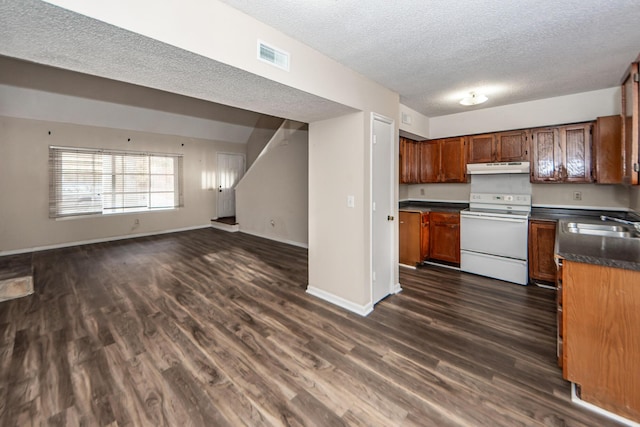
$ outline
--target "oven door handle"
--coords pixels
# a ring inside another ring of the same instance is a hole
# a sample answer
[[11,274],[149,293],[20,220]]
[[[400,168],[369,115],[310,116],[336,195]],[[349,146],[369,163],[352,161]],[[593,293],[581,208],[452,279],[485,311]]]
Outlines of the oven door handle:
[[470,215],[462,214],[461,218],[486,220],[502,222],[523,223],[527,222],[527,220],[525,219],[516,219],[512,218],[496,217],[488,216],[474,215]]

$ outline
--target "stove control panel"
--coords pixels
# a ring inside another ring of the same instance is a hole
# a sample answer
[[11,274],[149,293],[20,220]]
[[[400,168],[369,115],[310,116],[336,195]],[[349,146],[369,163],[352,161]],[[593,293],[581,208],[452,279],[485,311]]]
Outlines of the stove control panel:
[[524,206],[531,205],[531,194],[503,194],[481,193],[471,193],[470,198],[470,203],[496,204],[497,205],[520,205]]

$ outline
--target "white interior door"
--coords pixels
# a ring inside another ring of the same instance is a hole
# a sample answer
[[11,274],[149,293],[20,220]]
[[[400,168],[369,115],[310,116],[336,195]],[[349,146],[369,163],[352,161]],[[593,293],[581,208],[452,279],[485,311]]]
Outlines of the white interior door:
[[372,261],[372,293],[374,305],[392,292],[394,285],[394,276],[393,271],[395,264],[393,260],[395,224],[392,218],[395,214],[393,202],[393,186],[395,181],[393,171],[394,160],[393,139],[393,122],[378,116],[374,116],[372,126]]
[[218,193],[217,204],[218,218],[235,216],[235,186],[244,174],[245,160],[243,154],[236,154],[218,153],[217,158],[217,173]]

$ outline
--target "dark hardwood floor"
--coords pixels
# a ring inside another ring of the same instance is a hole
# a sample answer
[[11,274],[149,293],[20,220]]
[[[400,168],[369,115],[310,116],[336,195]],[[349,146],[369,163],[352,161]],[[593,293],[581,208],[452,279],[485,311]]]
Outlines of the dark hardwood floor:
[[535,287],[521,287],[455,271],[431,267],[401,271],[402,293],[383,300],[366,319],[307,295],[307,250],[243,234],[205,229],[180,233],[34,253],[35,295],[0,303],[0,425],[5,426],[49,425],[54,426],[341,426],[606,426],[615,424],[571,404],[568,387],[555,363],[555,307],[553,292]]

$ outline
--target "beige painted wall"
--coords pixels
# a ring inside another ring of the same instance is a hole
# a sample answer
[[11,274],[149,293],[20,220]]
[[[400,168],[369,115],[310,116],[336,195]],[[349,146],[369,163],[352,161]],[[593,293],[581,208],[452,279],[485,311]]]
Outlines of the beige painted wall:
[[[292,38],[216,0],[184,0],[177,8],[174,3],[149,0],[116,0],[108,2],[69,0],[49,0],[54,4],[217,61],[247,72],[362,112],[309,123],[309,199],[314,202],[315,214],[309,216],[309,266],[310,284],[356,304],[365,304],[371,300],[371,251],[370,212],[364,213],[363,206],[370,206],[371,179],[370,174],[370,113],[374,112],[396,120],[399,115],[399,95]],[[291,69],[286,72],[256,59],[256,47],[258,39],[289,52],[291,56]],[[268,114],[273,112],[256,110],[255,101],[241,100],[227,104]],[[347,193],[356,196],[356,208],[345,213]],[[148,19],[149,10],[153,10],[153,19]]]
[[[558,207],[593,208],[610,208],[616,210],[627,210],[630,202],[629,191],[627,187],[620,185],[575,184],[532,184],[532,204],[535,206]],[[573,200],[573,195],[576,191],[581,193],[582,201],[577,201]]]
[[[631,202],[629,189],[621,185],[570,184],[532,184],[532,202],[534,206],[546,207],[591,208],[609,208],[617,210],[624,210],[628,208]],[[470,184],[414,184],[400,186],[400,200],[416,200],[454,202],[461,202],[465,203],[469,201]],[[580,191],[582,198],[581,202],[573,200],[574,191]]]
[[[209,225],[216,209],[215,174],[217,152],[244,152],[244,145],[136,131],[5,117],[0,117],[0,192],[2,199],[0,206],[0,254],[79,242]],[[123,149],[127,150],[178,153],[184,153],[184,209],[57,220],[48,219],[48,145]],[[134,219],[139,219],[140,225],[134,225]]]
[[249,137],[247,143],[247,157],[246,162],[247,170],[249,170],[255,161],[260,155],[266,146],[270,141],[283,123],[285,119],[269,116],[261,116],[258,120],[253,131]]
[[631,188],[630,188],[629,192],[630,200],[630,208],[636,212],[640,214],[640,187],[636,186]]
[[[400,103],[400,112],[397,122],[399,125],[400,134],[408,138],[416,140],[421,140],[428,139],[430,134],[429,130],[430,126],[428,117]],[[410,123],[403,122],[403,115],[408,116],[408,120]]]
[[[355,113],[349,115],[310,124],[309,147],[309,285],[356,304],[364,305],[370,302],[370,284],[365,281],[369,274],[365,271],[369,253],[362,248],[368,248],[365,215],[369,212],[365,208],[365,164],[365,146],[361,143],[356,143],[365,139],[363,124],[365,113]],[[347,195],[355,196],[355,208],[347,208]]]
[[[70,10],[215,60],[317,96],[324,98],[361,110],[371,109],[394,119],[398,116],[399,95],[369,79],[287,35],[217,0],[182,0],[178,8],[174,2],[158,2],[154,0],[112,0],[108,2],[79,0],[49,0],[48,2]],[[290,53],[290,71],[285,71],[257,59],[257,43],[258,39]],[[241,108],[255,110],[252,105],[235,105]],[[149,19],[149,10],[153,10],[153,19]],[[390,101],[394,108],[389,110]]]
[[401,200],[420,200],[431,201],[458,202],[467,203],[469,199],[470,184],[455,183],[442,183],[438,184],[418,184],[404,185],[401,187],[405,187],[404,193],[404,197],[401,197]]
[[287,121],[284,128],[278,131],[265,150],[236,187],[236,217],[241,231],[259,236],[307,247],[308,241],[308,133],[306,125]]
[[600,116],[619,114],[621,108],[619,87],[612,88],[515,104],[477,110],[444,116],[430,118],[430,139],[436,138],[533,127],[593,120]]

